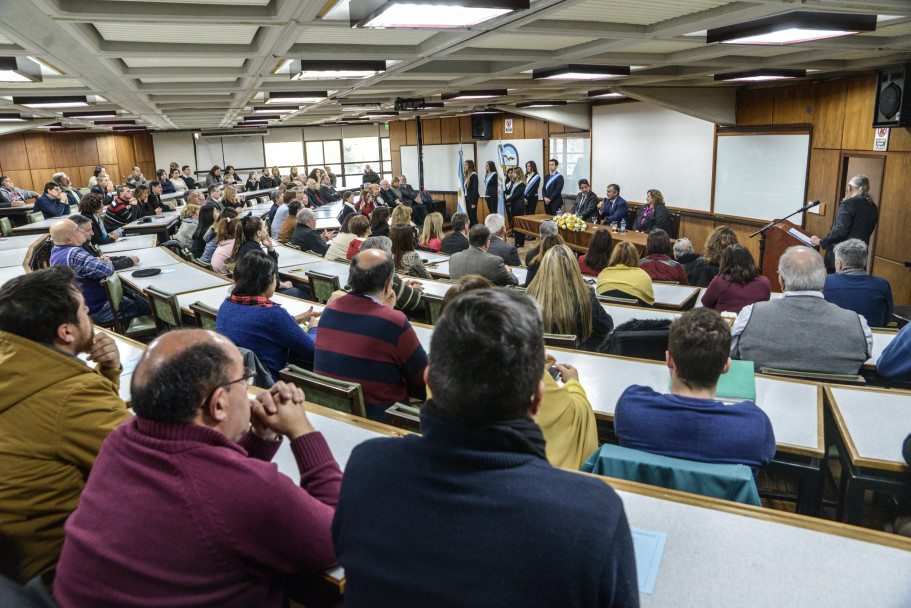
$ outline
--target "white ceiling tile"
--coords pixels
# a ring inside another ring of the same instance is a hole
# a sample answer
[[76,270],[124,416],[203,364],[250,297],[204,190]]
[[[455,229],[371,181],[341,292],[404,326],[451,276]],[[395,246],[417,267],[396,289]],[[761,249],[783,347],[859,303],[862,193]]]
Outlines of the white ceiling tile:
[[694,42],[667,40],[652,40],[635,44],[618,50],[620,52],[669,53],[697,48],[704,46],[704,42]]
[[435,34],[435,30],[365,29],[356,29],[332,27],[308,27],[296,41],[300,44],[329,43],[334,44],[367,45],[391,45],[400,46],[417,45]]
[[877,30],[874,32],[860,34],[865,36],[886,37],[890,37],[905,36],[911,34],[911,21],[906,22],[893,25],[877,26]]
[[557,36],[531,36],[523,34],[498,34],[486,38],[470,46],[477,48],[510,49],[531,50],[556,50],[589,42],[594,39],[588,38]]
[[250,44],[259,28],[255,25],[221,24],[214,23],[206,24],[173,22],[165,24],[117,23],[95,22],[94,26],[106,41],[135,42],[141,44],[168,43],[191,44]]
[[615,23],[647,25],[704,10],[728,4],[729,0],[587,0],[576,5],[548,16],[548,19],[588,22],[593,21]]
[[176,58],[146,57],[139,57],[131,56],[122,59],[129,68],[137,68],[158,67],[169,68],[198,67],[202,68],[211,67],[217,62],[218,67],[229,68],[242,68],[245,61],[245,58],[227,57],[221,58],[215,61],[210,57],[203,57],[195,58],[191,56]]

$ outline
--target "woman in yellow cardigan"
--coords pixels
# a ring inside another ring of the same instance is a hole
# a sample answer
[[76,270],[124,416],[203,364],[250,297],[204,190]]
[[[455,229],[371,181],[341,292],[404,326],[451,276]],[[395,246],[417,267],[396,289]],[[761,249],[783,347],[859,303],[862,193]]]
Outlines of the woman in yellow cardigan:
[[603,295],[612,295],[635,298],[647,305],[653,305],[655,301],[651,277],[638,266],[639,256],[635,246],[628,242],[622,242],[616,245],[612,253],[607,267],[600,272],[597,279],[597,293]]

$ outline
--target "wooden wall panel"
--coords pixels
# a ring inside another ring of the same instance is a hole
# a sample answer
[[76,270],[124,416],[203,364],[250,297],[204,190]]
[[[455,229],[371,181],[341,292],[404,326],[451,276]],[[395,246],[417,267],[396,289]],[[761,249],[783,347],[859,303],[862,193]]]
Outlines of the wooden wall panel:
[[[10,177],[15,187],[18,187],[27,190],[36,191],[40,188],[36,188],[33,182],[30,170],[27,169],[23,170],[12,170],[10,171],[4,170],[3,175]],[[44,182],[41,183],[42,187]]]
[[889,151],[903,152],[907,152],[911,151],[911,128],[894,128],[890,130],[890,136],[888,144]]
[[459,116],[460,122],[461,141],[466,142],[471,141],[475,141],[472,135],[471,124],[471,116]]
[[749,235],[756,231],[758,227],[756,226],[744,224],[733,221],[715,221],[715,227],[724,226],[729,226],[737,235],[739,243],[747,247],[750,251],[757,266],[759,265],[759,236],[749,238]]
[[56,170],[49,168],[44,169],[31,169],[30,172],[33,186],[32,190],[36,191],[39,195],[43,194],[44,186],[47,183],[51,181],[51,177]]
[[798,85],[774,89],[772,123],[776,125],[793,124],[803,124],[812,123],[815,100],[815,88],[811,85]]
[[414,120],[410,120],[405,123],[406,127],[406,138],[405,145],[417,145],[416,124]]
[[28,170],[29,166],[24,137],[22,133],[15,133],[3,138],[0,147],[0,171],[5,174],[9,174],[14,171],[21,170]]
[[877,76],[872,74],[851,79],[848,81],[845,106],[845,121],[841,147],[846,150],[855,150],[872,151],[875,131],[872,127],[872,121],[874,113]]
[[[115,166],[118,161],[114,135],[105,134],[96,136],[95,141],[97,150],[98,164]],[[109,174],[111,173],[111,168],[107,167]],[[118,180],[112,176],[115,182]]]
[[[92,135],[75,135],[74,142],[77,164],[81,166],[86,166],[91,165],[94,171],[94,166],[99,164],[99,157],[98,148],[96,144],[96,136]],[[151,139],[149,139],[148,144],[149,149],[152,149]],[[93,175],[90,172],[89,176]],[[87,181],[83,183],[87,184]]]
[[548,133],[553,134],[564,133],[566,128],[562,125],[557,123],[549,122],[548,125]]
[[832,224],[838,195],[838,182],[841,154],[839,150],[812,149],[810,159],[807,196],[809,201],[820,200],[825,206],[823,214],[807,213],[806,228],[812,234],[823,236],[827,234]]
[[525,138],[530,139],[548,139],[548,122],[528,117],[525,117],[524,125],[525,131]]
[[[148,161],[152,162],[154,166],[154,152],[151,135],[150,133],[138,133],[132,135],[134,155],[137,162]],[[164,169],[168,171],[168,167],[160,167]]]
[[440,119],[422,119],[422,126],[423,144],[441,144],[441,128]]
[[895,262],[875,255],[872,270],[872,274],[886,279],[890,284],[892,291],[894,304],[898,306],[911,304],[911,268],[905,267],[903,263]]
[[441,135],[441,143],[446,144],[459,143],[460,139],[460,122],[458,117],[448,117],[440,119]]
[[[394,175],[401,175],[402,171],[401,164],[401,153],[400,149],[391,150],[391,161],[392,171]],[[417,187],[417,180],[415,175],[415,187]]]
[[772,88],[762,88],[760,89],[746,89],[739,91],[737,96],[736,117],[738,126],[751,125],[772,125],[774,98]]
[[911,260],[911,248],[908,237],[908,229],[911,224],[911,152],[891,152],[886,160],[882,199],[880,203],[880,212],[875,249],[875,255],[900,263]]
[[693,245],[694,249],[697,253],[703,253],[705,240],[714,228],[714,221],[710,218],[687,216],[681,218],[679,234],[683,237],[689,238]]
[[139,166],[143,174],[147,180],[152,180],[157,179],[156,170],[155,166],[154,161],[138,161],[136,164]]
[[48,134],[35,132],[37,133],[26,133],[24,137],[28,159],[30,169],[41,169],[54,167],[53,157],[47,139]]
[[406,137],[406,125],[405,121],[395,121],[390,123],[390,149],[394,151],[399,149],[401,145],[405,145]]
[[48,138],[53,157],[53,167],[68,167],[80,164],[77,158],[75,144],[75,134],[65,133],[49,135],[48,133]]
[[830,82],[818,84],[814,113],[812,142],[813,148],[841,149],[845,119],[845,101],[848,81],[843,79]]

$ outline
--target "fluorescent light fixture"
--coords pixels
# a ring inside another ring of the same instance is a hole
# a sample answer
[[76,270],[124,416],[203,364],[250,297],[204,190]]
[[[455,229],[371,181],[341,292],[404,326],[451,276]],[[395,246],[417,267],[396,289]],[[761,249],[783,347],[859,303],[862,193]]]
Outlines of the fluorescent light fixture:
[[630,66],[568,64],[564,64],[548,68],[533,70],[532,79],[539,79],[566,80],[587,80],[604,79],[630,75]]
[[529,0],[389,0],[370,12],[377,3],[363,3],[364,7],[358,7],[356,2],[349,2],[350,21],[351,27],[364,28],[424,28],[443,29],[468,28],[516,11],[528,9],[530,5]]
[[54,132],[65,132],[84,131],[88,129],[85,127],[72,127],[66,126],[68,127],[63,127],[55,129],[50,129]]
[[532,101],[517,103],[515,108],[543,108],[559,106],[563,106],[568,103],[565,101],[557,101],[553,100],[549,101],[539,100],[541,101]]
[[400,112],[394,111],[377,111],[373,112],[367,112],[364,116],[368,118],[385,118],[398,116]]
[[597,90],[591,90],[586,93],[589,98],[620,98],[625,97],[623,94],[614,92],[609,89],[601,89]]
[[265,104],[297,104],[302,105],[316,103],[327,98],[327,91],[292,91],[290,92],[270,92],[265,95],[266,99]]
[[346,102],[344,101],[340,103],[342,112],[357,111],[378,110],[382,110],[382,103],[378,102],[365,102],[361,103],[353,102]]
[[51,96],[47,97],[13,97],[13,104],[38,109],[49,109],[79,107],[87,107],[89,104],[85,96]]
[[113,130],[121,132],[138,132],[142,131],[143,132],[149,130],[144,126],[138,126],[135,125],[131,126],[114,126]]
[[489,108],[483,108],[474,110],[469,113],[479,115],[488,115],[499,114],[503,112],[497,109],[487,107]]
[[0,57],[0,82],[39,82],[43,81],[40,65],[35,61],[28,57]]
[[487,90],[475,90],[455,91],[441,94],[442,101],[453,100],[468,100],[491,99],[507,95],[507,89],[489,89]]
[[292,106],[255,106],[252,111],[256,114],[285,114],[295,112],[299,110],[299,106]]
[[427,102],[424,106],[423,110],[436,109],[443,109],[446,105],[442,102]]
[[294,60],[290,67],[291,80],[347,79],[353,79],[364,78],[375,75],[386,70],[386,62],[382,60],[340,60],[308,61],[306,65],[300,60]]
[[58,122],[57,123],[53,123],[45,125],[42,125],[35,127],[36,129],[49,130],[53,130],[63,128],[62,123]]
[[94,121],[94,124],[100,126],[108,126],[112,127],[119,126],[128,126],[137,124],[135,120],[118,119],[116,120],[98,120]]
[[17,113],[0,113],[0,122],[24,122],[27,120]]
[[272,118],[252,118],[246,117],[241,120],[241,124],[266,124],[272,121]]
[[796,69],[757,69],[755,70],[717,74],[714,75],[714,81],[743,82],[758,82],[789,79],[802,78],[806,76],[806,70]]
[[876,29],[876,15],[845,14],[839,13],[824,13],[805,11],[797,11],[769,17],[743,23],[709,29],[706,35],[706,43],[718,43],[754,45],[785,45],[872,31]]
[[118,118],[118,115],[116,111],[110,110],[112,111],[98,111],[90,112],[84,111],[64,112],[63,115],[65,118],[82,119],[91,119]]

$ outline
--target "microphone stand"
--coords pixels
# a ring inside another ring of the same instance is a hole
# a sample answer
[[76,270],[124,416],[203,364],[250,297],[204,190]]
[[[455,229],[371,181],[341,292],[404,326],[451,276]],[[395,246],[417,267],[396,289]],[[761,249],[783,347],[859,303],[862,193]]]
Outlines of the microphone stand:
[[764,257],[766,233],[768,230],[781,222],[797,214],[819,205],[820,201],[817,200],[802,207],[788,215],[780,219],[776,219],[748,236],[750,239],[760,234],[759,245],[760,256],[759,259],[759,264],[760,272],[764,274]]

